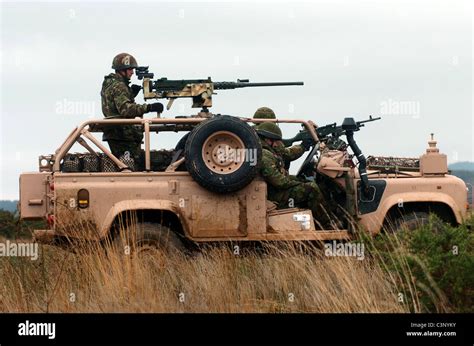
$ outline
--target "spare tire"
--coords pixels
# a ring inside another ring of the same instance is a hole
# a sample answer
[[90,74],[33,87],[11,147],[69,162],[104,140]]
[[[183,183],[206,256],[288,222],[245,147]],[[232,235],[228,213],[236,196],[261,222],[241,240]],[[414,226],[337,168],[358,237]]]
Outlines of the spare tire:
[[[176,159],[177,160],[178,160],[185,156],[184,155],[185,148],[185,144],[191,132],[187,132],[183,137],[182,136],[176,145],[175,148],[175,153],[178,155]],[[186,167],[185,163],[181,163],[176,169],[176,171],[186,171]]]
[[175,148],[176,151],[181,150],[184,154],[185,144],[189,136],[190,132],[188,132],[182,137],[180,139],[176,145]]
[[223,115],[214,117],[201,123],[190,133],[185,146],[185,161],[187,169],[195,181],[203,187],[211,191],[219,193],[227,193],[240,190],[251,182],[257,174],[262,151],[259,138],[254,130],[245,122],[235,117]]

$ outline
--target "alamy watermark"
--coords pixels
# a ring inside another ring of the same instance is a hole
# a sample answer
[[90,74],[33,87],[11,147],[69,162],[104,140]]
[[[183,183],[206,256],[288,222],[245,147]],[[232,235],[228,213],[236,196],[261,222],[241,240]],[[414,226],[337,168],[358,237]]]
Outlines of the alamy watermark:
[[355,257],[359,260],[363,260],[365,257],[364,252],[365,248],[363,243],[359,242],[345,242],[347,243],[338,242],[334,240],[330,243],[326,243],[324,246],[325,252],[325,256],[332,257]]
[[390,115],[399,116],[397,115],[404,116],[411,116],[414,118],[420,118],[420,101],[405,101],[388,99],[381,102],[379,107],[381,107],[380,112],[383,115],[392,116]]
[[84,115],[95,116],[96,112],[96,105],[94,101],[74,101],[66,99],[61,100],[55,103],[55,113],[63,115]]
[[0,257],[30,257],[31,260],[38,260],[38,243],[24,243],[12,242],[7,240],[4,242],[0,243]]
[[234,149],[227,146],[223,147],[216,151],[218,161],[239,163],[242,162],[250,162],[250,165],[253,166],[257,165],[257,153],[258,153],[257,149]]
[[23,323],[18,323],[18,336],[46,336],[50,339],[55,339],[55,326],[56,326],[54,322],[50,323],[45,323],[31,322],[27,320]]

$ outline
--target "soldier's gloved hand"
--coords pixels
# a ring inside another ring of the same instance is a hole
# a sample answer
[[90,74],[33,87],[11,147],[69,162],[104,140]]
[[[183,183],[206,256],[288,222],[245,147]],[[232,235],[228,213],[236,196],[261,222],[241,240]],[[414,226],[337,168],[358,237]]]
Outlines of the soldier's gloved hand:
[[155,112],[162,113],[164,109],[164,106],[160,103],[153,103],[148,105],[148,112]]
[[313,143],[313,140],[309,138],[306,138],[302,140],[301,145],[304,149],[306,151],[308,151],[311,147]]
[[142,87],[140,85],[132,84],[130,88],[131,88],[132,92],[134,97],[136,97],[140,91]]

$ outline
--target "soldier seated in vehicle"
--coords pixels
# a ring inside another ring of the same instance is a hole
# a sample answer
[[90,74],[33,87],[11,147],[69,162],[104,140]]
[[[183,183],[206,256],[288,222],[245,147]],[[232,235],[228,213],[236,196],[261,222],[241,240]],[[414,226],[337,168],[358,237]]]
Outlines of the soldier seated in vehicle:
[[[331,227],[331,219],[329,215],[331,212],[336,210],[337,206],[324,198],[318,186],[315,182],[306,182],[302,181],[295,176],[289,174],[287,169],[285,169],[283,155],[276,148],[281,147],[282,133],[279,127],[274,123],[262,123],[256,127],[256,131],[261,140],[262,148],[262,159],[260,169],[260,173],[267,183],[268,195],[268,199],[276,203],[279,208],[298,207],[307,208],[311,209],[316,222],[320,228],[327,228]],[[310,144],[306,143],[301,145],[305,150],[309,149]]]
[[[281,154],[283,158],[286,170],[288,170],[290,166],[291,161],[294,161],[301,157],[308,148],[302,145],[297,145],[289,147],[285,147],[282,141],[277,141],[274,146],[274,150]],[[255,119],[276,119],[276,115],[272,109],[267,107],[259,107],[256,111],[253,117]],[[312,144],[308,142],[305,142],[305,145]]]
[[[138,65],[136,60],[132,55],[125,53],[121,53],[113,58],[112,68],[116,71],[104,77],[101,93],[102,111],[106,119],[122,119],[139,117],[143,117],[144,113],[151,112],[156,112],[160,113],[164,110],[162,103],[144,104],[136,104],[134,100],[141,88],[138,84],[129,86],[131,76]],[[140,149],[143,138],[143,131],[131,125],[104,126],[103,140],[108,142],[110,148],[113,155],[119,158],[126,152],[137,161],[140,155]]]

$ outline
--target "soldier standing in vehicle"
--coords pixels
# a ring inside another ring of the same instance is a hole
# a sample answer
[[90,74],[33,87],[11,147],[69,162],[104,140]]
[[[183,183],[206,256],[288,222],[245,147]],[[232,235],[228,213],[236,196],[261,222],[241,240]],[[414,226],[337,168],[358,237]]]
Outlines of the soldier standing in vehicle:
[[[102,111],[106,119],[113,119],[143,117],[143,113],[154,112],[162,113],[163,109],[162,103],[144,104],[136,104],[134,99],[141,89],[140,85],[133,85],[129,86],[131,76],[138,65],[136,59],[131,55],[127,53],[121,53],[114,57],[112,67],[116,72],[105,76],[102,86],[101,95],[102,107]],[[103,140],[108,142],[112,154],[119,158],[127,152],[130,156],[136,160],[140,154],[141,145],[143,138],[143,131],[131,125],[104,126]]]
[[300,180],[295,176],[290,175],[284,166],[284,160],[282,154],[274,148],[279,146],[278,141],[282,141],[282,133],[279,127],[274,123],[263,123],[256,127],[256,131],[261,139],[262,147],[262,159],[260,169],[260,173],[267,183],[268,189],[268,199],[277,203],[279,208],[287,208],[292,206],[299,207],[308,207],[312,212],[314,217],[320,224],[323,229],[331,226],[329,214],[331,211],[335,211],[337,206],[325,200],[318,186],[315,182],[304,182]]
[[[285,169],[289,170],[290,165],[291,161],[294,161],[301,157],[309,148],[313,142],[306,141],[300,145],[295,145],[290,147],[286,147],[280,139],[279,141],[275,141],[273,149],[280,154],[283,158],[285,165]],[[267,107],[259,107],[256,111],[253,117],[255,119],[276,119],[276,115],[272,109]]]

